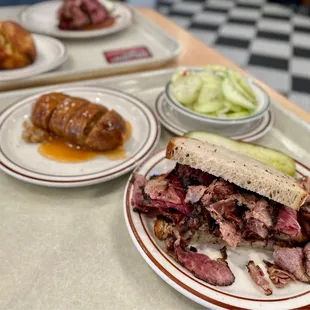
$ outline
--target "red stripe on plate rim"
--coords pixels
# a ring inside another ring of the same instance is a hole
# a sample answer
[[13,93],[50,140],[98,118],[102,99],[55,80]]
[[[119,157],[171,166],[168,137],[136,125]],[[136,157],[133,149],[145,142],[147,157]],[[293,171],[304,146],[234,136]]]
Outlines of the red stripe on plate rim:
[[[133,174],[128,181],[128,185],[126,189],[126,212],[131,229],[134,235],[140,246],[148,257],[157,268],[179,286],[188,291],[194,295],[202,299],[215,305],[221,306],[230,309],[246,309],[244,308],[237,308],[234,306],[213,299],[209,297],[198,292],[192,288],[188,286],[175,277],[157,261],[140,238],[139,234],[136,229],[131,216],[131,204],[132,182]],[[159,253],[170,265],[176,269],[185,276],[191,280],[207,289],[209,289],[215,292],[234,298],[248,301],[261,302],[265,303],[269,302],[273,302],[284,301],[293,299],[309,294],[310,290],[300,294],[293,296],[285,298],[275,299],[270,300],[262,299],[245,298],[230,294],[224,292],[216,289],[189,275],[183,271],[169,259],[155,243],[152,238],[149,234],[146,228],[141,213],[139,216],[143,229],[149,240]],[[147,159],[136,169],[135,173],[138,173],[141,168],[150,160],[154,157],[160,154],[164,150],[160,150],[160,151],[153,155],[153,157]],[[144,174],[145,176],[160,162],[166,158],[162,157],[147,170]],[[306,169],[310,172],[310,168],[296,160],[297,163]],[[297,172],[303,176],[305,175],[297,171]]]
[[[78,89],[84,88],[90,90],[92,89],[103,92],[103,91],[107,90],[113,93],[114,92],[118,93],[123,96],[128,97],[138,102],[143,105],[151,115],[156,125],[156,130],[154,139],[152,143],[148,149],[143,152],[140,156],[138,156],[134,162],[120,169],[107,174],[91,178],[80,180],[52,180],[35,177],[30,176],[26,174],[19,172],[0,161],[0,166],[3,166],[6,170],[10,171],[14,174],[29,179],[47,183],[56,183],[63,184],[78,183],[82,183],[96,180],[109,177],[122,171],[128,171],[130,168],[135,166],[137,161],[141,159],[149,153],[156,145],[160,137],[160,124],[153,111],[141,100],[129,94],[123,92],[116,89],[105,87],[100,88],[98,87],[82,87],[76,87]],[[7,107],[0,113],[0,118],[6,112],[22,101],[27,100],[27,98],[37,97],[46,93],[54,91],[58,89],[61,91],[65,90],[74,91],[75,87],[69,87],[67,88],[52,88],[45,92],[40,92],[36,94],[20,99]],[[148,116],[144,113],[147,120],[150,125],[150,120]],[[4,157],[6,157],[9,162],[11,162],[2,151],[1,151]],[[131,160],[134,156],[131,156],[127,161]],[[0,128],[3,124],[3,121],[0,125]],[[15,166],[19,166],[13,163]],[[26,169],[20,167],[24,170]],[[29,172],[33,173],[32,171]]]

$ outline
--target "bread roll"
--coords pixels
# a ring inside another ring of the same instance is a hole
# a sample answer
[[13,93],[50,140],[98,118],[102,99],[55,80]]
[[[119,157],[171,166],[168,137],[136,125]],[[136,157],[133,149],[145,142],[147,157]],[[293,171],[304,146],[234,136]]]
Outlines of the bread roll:
[[12,21],[2,21],[0,24],[0,70],[4,70],[20,68],[24,67],[33,63],[36,57],[36,50],[34,42],[32,38],[31,34],[22,27],[16,23]]

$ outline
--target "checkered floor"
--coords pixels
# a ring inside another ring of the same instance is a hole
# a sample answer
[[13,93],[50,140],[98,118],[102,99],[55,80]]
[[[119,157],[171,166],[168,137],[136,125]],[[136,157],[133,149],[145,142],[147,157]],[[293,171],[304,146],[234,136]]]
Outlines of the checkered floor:
[[177,24],[187,29],[196,37],[252,74],[283,94],[306,110],[310,112],[310,17],[295,12],[294,8],[262,0],[158,0],[158,10],[167,15]]

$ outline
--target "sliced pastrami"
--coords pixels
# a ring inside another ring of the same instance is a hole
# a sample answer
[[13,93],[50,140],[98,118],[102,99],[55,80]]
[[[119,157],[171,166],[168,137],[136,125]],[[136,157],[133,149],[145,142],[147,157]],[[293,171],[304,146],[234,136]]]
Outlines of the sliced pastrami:
[[177,259],[185,268],[191,272],[198,278],[212,285],[219,286],[228,286],[235,282],[235,278],[227,263],[223,259],[211,260],[207,255],[188,251],[185,250],[181,247],[179,239],[175,243],[175,251]]

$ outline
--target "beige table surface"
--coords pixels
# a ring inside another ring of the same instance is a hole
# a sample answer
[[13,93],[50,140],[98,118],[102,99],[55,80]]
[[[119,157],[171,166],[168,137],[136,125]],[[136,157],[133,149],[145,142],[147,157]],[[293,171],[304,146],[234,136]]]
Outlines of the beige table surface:
[[[128,175],[106,183],[78,189],[57,189],[41,187],[18,181],[0,172],[0,309],[151,309],[201,309],[201,307],[180,294],[158,277],[145,262],[134,246],[126,229],[123,214],[123,191]],[[149,9],[139,9],[182,42],[185,50],[176,61],[166,66],[220,64],[235,67],[232,63],[212,50],[164,17]],[[303,111],[275,92],[268,89],[272,96],[305,120],[310,121],[310,115]],[[168,137],[163,135],[162,143]]]

